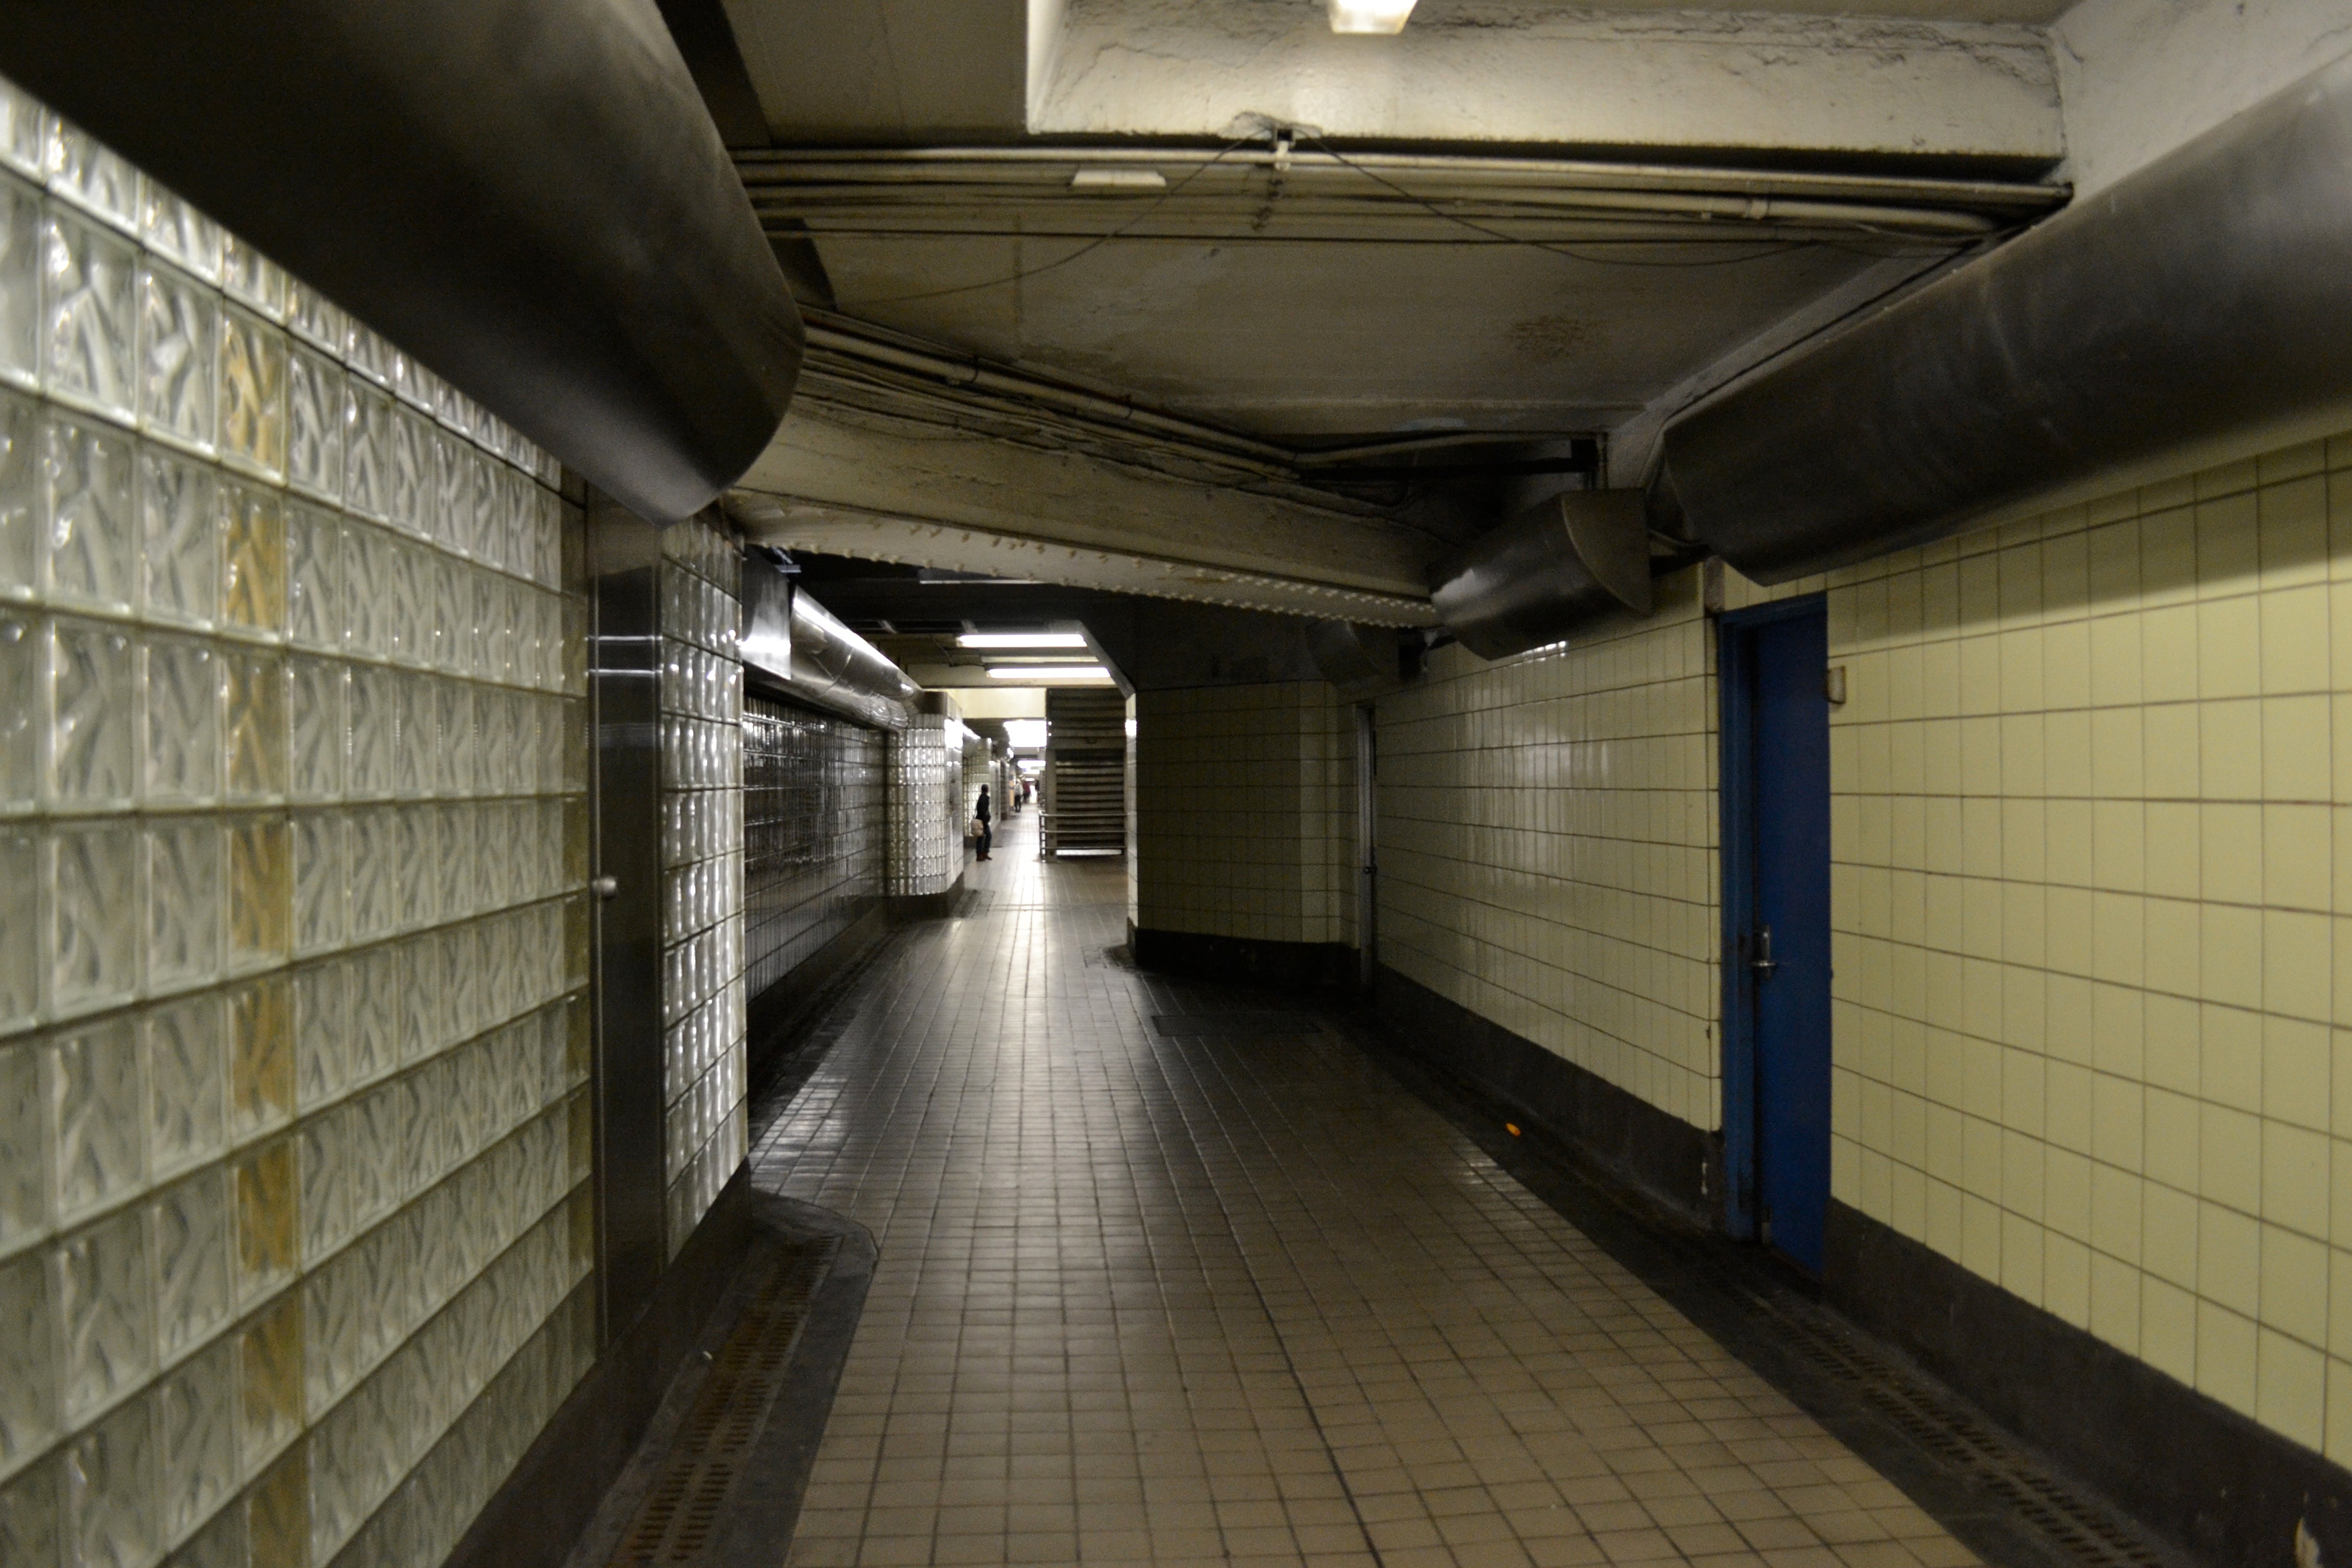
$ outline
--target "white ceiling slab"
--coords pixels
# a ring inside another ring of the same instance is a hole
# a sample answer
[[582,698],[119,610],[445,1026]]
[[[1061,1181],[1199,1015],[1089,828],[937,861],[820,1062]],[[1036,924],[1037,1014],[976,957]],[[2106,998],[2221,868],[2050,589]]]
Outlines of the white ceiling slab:
[[1231,137],[1265,120],[1306,125],[1349,141],[1706,150],[1744,148],[2054,162],[2064,152],[2058,89],[2045,36],[2046,0],[1897,4],[1906,16],[1822,16],[1812,6],[1730,11],[1625,5],[1598,8],[1486,0],[1425,0],[1400,36],[1336,37],[1312,0],[1067,0],[1044,81],[1031,83],[1029,131],[1039,134]]

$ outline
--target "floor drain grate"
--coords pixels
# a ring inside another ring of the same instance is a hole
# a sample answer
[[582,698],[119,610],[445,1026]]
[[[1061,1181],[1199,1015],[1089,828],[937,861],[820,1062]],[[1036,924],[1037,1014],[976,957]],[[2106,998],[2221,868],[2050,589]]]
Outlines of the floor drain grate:
[[780,1394],[811,1302],[841,1243],[830,1237],[785,1248],[768,1267],[734,1329],[715,1357],[702,1386],[653,1484],[610,1560],[615,1568],[700,1563],[712,1542],[728,1497]]
[[1888,1363],[1837,1324],[1750,1294],[1750,1301],[1790,1331],[1789,1344],[1808,1361],[1849,1386],[1927,1452],[2015,1513],[2071,1560],[2088,1568],[2171,1568],[2172,1557],[2120,1516],[2053,1479],[2042,1464],[2012,1442]]

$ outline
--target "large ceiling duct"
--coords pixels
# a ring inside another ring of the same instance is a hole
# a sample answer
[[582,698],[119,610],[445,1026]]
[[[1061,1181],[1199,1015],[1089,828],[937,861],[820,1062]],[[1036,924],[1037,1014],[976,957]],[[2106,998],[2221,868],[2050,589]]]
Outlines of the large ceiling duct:
[[1986,258],[1667,428],[1656,495],[1661,511],[1752,579],[1774,584],[1936,539],[2015,507],[2057,505],[2352,426],[2352,57],[2325,68]]
[[743,629],[740,649],[746,666],[771,679],[792,698],[877,728],[906,729],[919,689],[892,662],[808,595],[799,592],[795,579],[755,553],[745,555],[742,571]]
[[781,424],[800,364],[803,329],[781,273],[696,87],[651,0],[286,0],[271,5],[190,5],[151,0],[27,0],[0,7],[0,68],[641,514],[666,522],[693,514],[751,466]]
[[1643,495],[1636,490],[1563,491],[1475,540],[1440,568],[1432,597],[1442,621],[1464,646],[1485,659],[1499,658],[1562,639],[1570,633],[1604,616],[1628,611],[1646,616],[1654,602]]

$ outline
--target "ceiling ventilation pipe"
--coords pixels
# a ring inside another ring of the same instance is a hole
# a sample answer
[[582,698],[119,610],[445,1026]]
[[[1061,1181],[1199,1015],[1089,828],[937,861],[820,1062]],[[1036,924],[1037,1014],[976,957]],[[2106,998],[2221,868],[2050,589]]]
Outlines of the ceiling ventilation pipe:
[[164,4],[155,0],[26,0],[0,6],[0,68],[645,517],[666,523],[693,514],[746,470],[781,424],[800,364],[803,331],[791,297],[721,141],[652,0],[285,0],[270,5]]
[[1432,596],[1442,621],[1464,646],[1485,659],[1498,658],[1563,639],[1571,632],[1603,616],[1627,612],[1647,616],[1654,606],[1648,531],[1642,492],[1632,490],[1571,491],[1556,494],[1475,541],[1439,568]]
[[2352,426],[2352,57],[2325,68],[1992,254],[1666,428],[1653,510],[1758,582],[1777,583],[1946,536],[2012,507],[2057,505]]
[[740,650],[746,665],[777,683],[793,699],[874,727],[896,731],[907,728],[919,689],[898,667],[798,587],[796,579],[755,552],[743,561],[743,634]]

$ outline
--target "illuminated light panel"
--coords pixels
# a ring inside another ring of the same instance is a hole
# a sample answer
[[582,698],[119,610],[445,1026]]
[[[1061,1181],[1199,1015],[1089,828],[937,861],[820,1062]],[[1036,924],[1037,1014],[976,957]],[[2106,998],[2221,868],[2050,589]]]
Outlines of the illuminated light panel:
[[958,647],[982,649],[996,648],[1004,649],[1081,648],[1087,646],[1084,634],[1073,632],[1046,632],[1043,633],[971,633],[959,635],[956,640]]
[[1049,721],[1043,719],[1015,719],[1003,721],[1009,744],[1017,749],[1034,749],[1042,747],[1047,743]]
[[1394,35],[1402,32],[1413,8],[1416,0],[1328,0],[1328,16],[1332,32],[1346,35]]
[[1080,680],[1107,681],[1108,678],[1106,667],[1098,664],[1068,664],[1045,666],[1001,666],[990,668],[986,672],[992,679],[1038,681],[1043,680]]

